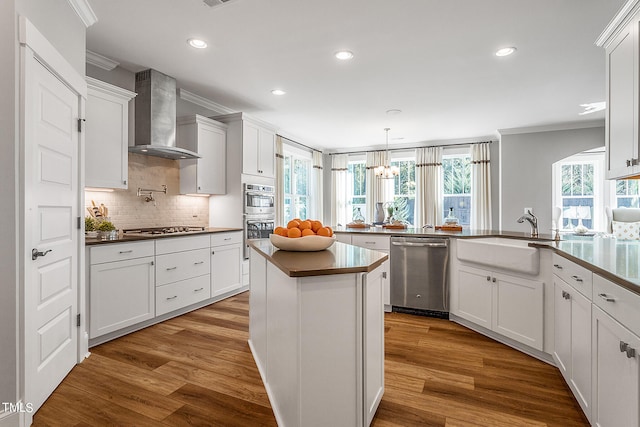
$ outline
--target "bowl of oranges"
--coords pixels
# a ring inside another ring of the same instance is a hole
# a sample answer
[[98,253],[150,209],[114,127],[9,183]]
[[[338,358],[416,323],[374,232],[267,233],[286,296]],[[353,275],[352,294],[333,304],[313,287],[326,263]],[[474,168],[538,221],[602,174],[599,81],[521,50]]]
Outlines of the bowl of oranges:
[[320,221],[307,219],[303,220],[297,218],[288,222],[287,227],[276,227],[273,234],[269,234],[270,242],[276,247],[282,250],[293,251],[319,251],[329,248],[336,240],[331,227],[323,225]]

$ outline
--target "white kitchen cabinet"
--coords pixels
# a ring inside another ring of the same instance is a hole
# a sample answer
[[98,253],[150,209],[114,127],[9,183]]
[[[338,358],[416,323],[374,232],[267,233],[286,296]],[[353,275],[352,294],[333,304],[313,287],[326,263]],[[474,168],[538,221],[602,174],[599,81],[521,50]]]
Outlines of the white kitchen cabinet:
[[[211,118],[215,120],[219,121],[228,125],[228,144],[230,148],[242,147],[240,155],[242,172],[244,174],[258,176],[265,178],[275,178],[275,130],[268,124],[250,117],[243,113],[235,113]],[[233,158],[236,156],[229,156]]]
[[193,115],[177,119],[177,146],[199,153],[200,159],[180,160],[180,194],[226,194],[226,131],[227,125],[199,115]]
[[112,244],[91,247],[89,251],[90,274],[89,287],[90,310],[89,315],[89,338],[95,338],[100,336],[155,317],[155,275],[153,251],[154,242],[137,242],[135,243]]
[[554,275],[554,350],[553,355],[555,362],[588,419],[591,419],[592,380],[591,382],[592,366],[591,352],[592,342],[591,328],[592,306],[591,301],[559,277]]
[[85,148],[85,183],[87,187],[121,189],[126,189],[128,185],[128,102],[135,97],[135,93],[86,76],[88,93],[85,110],[86,125]]
[[243,173],[271,178],[275,177],[275,133],[268,129],[259,126],[244,119],[243,124]]
[[159,316],[188,306],[210,298],[210,265],[209,250],[210,242],[208,234],[194,236],[174,237],[161,239],[156,242],[156,315]]
[[[390,236],[367,234],[352,234],[348,240],[344,238],[344,234],[338,233],[339,240],[353,245],[386,253],[388,255],[390,252]],[[384,305],[384,310],[387,312],[391,312],[392,308],[390,300],[390,258],[383,263],[381,267],[384,293],[383,297]]]
[[544,284],[538,281],[477,268],[465,266],[461,266],[458,271],[458,311],[457,315],[490,330],[539,350],[543,350],[543,292]]
[[639,364],[640,338],[619,323],[599,308],[593,306],[593,379],[594,383],[592,425],[603,427],[636,426],[640,425],[640,373]]
[[335,233],[337,243],[338,242],[349,244],[353,243],[352,242],[352,238],[351,234],[345,233]]
[[243,259],[242,242],[242,236],[240,232],[235,232],[231,233],[217,233],[211,235],[211,296],[213,297],[227,293],[242,287],[242,263]]
[[606,97],[607,101],[605,141],[606,147],[606,178],[610,179],[627,177],[640,174],[639,155],[639,148],[640,144],[638,115],[640,110],[640,77],[638,72],[639,64],[638,52],[640,48],[639,35],[640,15],[636,14],[637,8],[633,8],[625,15],[618,15],[596,43],[606,48]]

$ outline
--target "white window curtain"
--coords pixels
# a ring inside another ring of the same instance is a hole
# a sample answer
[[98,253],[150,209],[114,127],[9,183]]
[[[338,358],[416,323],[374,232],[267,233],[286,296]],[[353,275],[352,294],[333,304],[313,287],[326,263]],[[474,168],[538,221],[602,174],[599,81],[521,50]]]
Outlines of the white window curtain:
[[434,225],[438,225],[442,224],[443,201],[442,184],[442,147],[425,147],[416,150],[416,183],[415,224],[417,228],[427,224]]
[[331,193],[332,197],[331,216],[331,223],[333,226],[340,225],[346,225],[350,220],[347,214],[347,187],[348,165],[348,154],[337,154],[332,156],[332,167],[331,171],[332,185]]
[[313,200],[312,205],[313,209],[312,216],[313,218],[324,222],[323,215],[323,157],[322,152],[317,151],[313,151],[311,179],[311,188]]
[[284,154],[283,141],[281,136],[277,135],[276,138],[276,178],[275,213],[275,224],[284,224],[284,196],[285,192],[284,183]]
[[470,228],[480,230],[492,230],[491,205],[491,188],[490,165],[490,143],[481,143],[471,145],[472,180],[471,197],[471,215]]
[[368,222],[373,222],[375,218],[375,206],[377,202],[393,202],[393,179],[380,179],[375,176],[375,168],[378,166],[383,166],[387,164],[387,151],[366,152],[366,207],[365,220]]

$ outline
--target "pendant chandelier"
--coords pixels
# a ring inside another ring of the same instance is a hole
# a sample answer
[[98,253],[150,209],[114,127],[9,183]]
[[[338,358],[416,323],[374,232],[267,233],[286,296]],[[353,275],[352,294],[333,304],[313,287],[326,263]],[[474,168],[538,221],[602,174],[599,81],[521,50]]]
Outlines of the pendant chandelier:
[[390,160],[389,150],[388,143],[388,135],[390,128],[385,128],[386,136],[386,157],[384,166],[378,166],[374,169],[374,173],[377,178],[384,179],[393,179],[399,175],[399,168],[396,166],[389,166]]

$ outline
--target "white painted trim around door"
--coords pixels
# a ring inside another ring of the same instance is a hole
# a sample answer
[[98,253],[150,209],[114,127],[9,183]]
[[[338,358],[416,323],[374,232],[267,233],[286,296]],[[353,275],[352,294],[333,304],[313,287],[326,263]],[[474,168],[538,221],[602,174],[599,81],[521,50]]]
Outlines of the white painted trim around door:
[[99,20],[89,4],[88,0],[68,0],[70,5],[87,28]]

